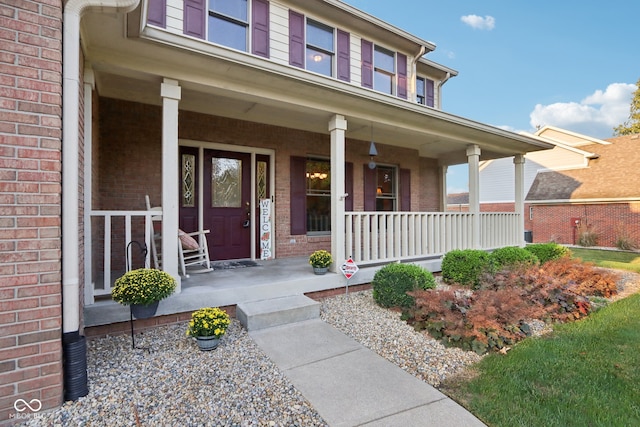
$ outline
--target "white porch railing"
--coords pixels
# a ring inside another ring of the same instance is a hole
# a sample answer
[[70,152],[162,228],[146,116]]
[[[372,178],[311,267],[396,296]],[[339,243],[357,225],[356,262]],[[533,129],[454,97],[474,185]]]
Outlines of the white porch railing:
[[89,292],[85,291],[85,304],[93,304],[96,296],[110,295],[113,281],[126,270],[127,266],[133,267],[133,252],[139,248],[133,245],[129,251],[128,246],[132,241],[142,238],[140,242],[146,244],[147,252],[144,261],[145,266],[150,266],[151,246],[151,232],[152,216],[156,217],[163,215],[158,210],[146,211],[92,210],[89,215],[89,219],[85,226],[85,236],[90,236],[85,241],[85,283],[91,284]]
[[480,243],[473,243],[473,232],[474,214],[470,213],[406,212],[347,212],[345,216],[346,225],[345,236],[345,254],[360,264],[391,262],[403,259],[420,258],[440,256],[451,250],[475,248],[480,249],[491,249],[503,246],[513,246],[522,244],[524,236],[517,237],[517,221],[520,220],[519,215],[514,213],[479,213],[480,233]]
[[519,214],[511,212],[496,213],[480,213],[480,249],[493,249],[508,246],[518,246],[524,244],[524,235],[519,235],[518,230],[518,221],[522,221]]
[[[505,246],[521,245],[525,237],[518,235],[517,221],[521,220],[517,213],[479,213],[480,240],[476,245],[473,241],[474,214],[455,212],[347,212],[345,216],[345,254],[361,265],[440,256],[453,249],[492,249]],[[85,283],[92,284],[85,291],[85,305],[94,304],[96,296],[110,295],[113,281],[134,261],[133,250],[126,250],[129,243],[135,240],[145,244],[148,251],[143,264],[150,267],[151,230],[152,218],[163,214],[158,211],[118,211],[96,210],[89,213],[85,233]]]

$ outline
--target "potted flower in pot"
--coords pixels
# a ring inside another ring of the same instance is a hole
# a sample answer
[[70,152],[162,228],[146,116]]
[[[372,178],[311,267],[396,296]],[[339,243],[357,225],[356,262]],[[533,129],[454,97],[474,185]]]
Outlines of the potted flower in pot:
[[228,314],[223,310],[217,307],[202,308],[193,312],[186,333],[189,336],[196,338],[198,345],[201,350],[206,351],[214,349],[218,346],[220,339],[225,333],[230,324],[230,319]]
[[325,250],[317,250],[311,254],[309,258],[309,262],[312,266],[315,274],[325,274],[333,261],[331,254]]
[[130,305],[133,316],[139,319],[142,319],[154,316],[160,300],[168,297],[174,292],[177,284],[176,280],[169,274],[161,270],[150,268],[139,268],[141,269],[131,270],[116,280],[111,292],[113,300],[124,305]]

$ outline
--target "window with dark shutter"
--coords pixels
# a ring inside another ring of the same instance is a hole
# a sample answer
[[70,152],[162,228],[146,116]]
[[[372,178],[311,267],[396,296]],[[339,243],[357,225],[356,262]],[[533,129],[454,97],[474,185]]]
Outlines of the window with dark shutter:
[[304,68],[304,54],[305,50],[304,37],[304,15],[291,10],[289,12],[289,64],[295,66],[302,68]]
[[369,41],[362,39],[361,42],[361,71],[362,87],[373,88],[373,43]]
[[306,214],[306,162],[307,158],[301,157],[295,157],[293,155],[290,159],[290,219],[291,235],[303,235],[307,233]]
[[345,191],[348,195],[345,201],[345,211],[353,211],[354,207],[353,201],[354,195],[353,179],[354,175],[354,165],[350,162],[345,162]]
[[403,54],[397,53],[397,74],[398,84],[397,96],[401,98],[407,99],[407,56]]
[[378,165],[376,168],[377,175],[376,198],[376,211],[397,211],[397,168],[393,166],[386,166]]
[[269,2],[266,0],[252,0],[252,53],[269,59]]
[[406,212],[411,211],[411,192],[410,177],[411,173],[410,169],[400,169],[399,173],[400,195],[400,210]]
[[[331,229],[331,183],[330,160],[291,156],[290,161],[290,226],[292,235],[311,234],[327,234]],[[345,211],[353,211],[353,163],[345,162],[345,192],[349,195],[345,200]]]
[[432,107],[436,106],[435,105],[435,94],[434,81],[427,78],[426,83],[426,105]]
[[205,0],[184,0],[184,34],[200,38],[204,38],[205,34],[205,23],[206,7]]
[[376,45],[374,48],[374,79],[373,88],[378,91],[392,95],[395,91],[396,81],[396,71],[395,54],[394,52]]
[[166,27],[166,0],[149,0],[148,7],[148,23],[164,28]]
[[363,164],[363,174],[364,182],[363,186],[364,194],[364,210],[368,212],[376,210],[376,198],[377,178],[377,174],[376,169],[370,169],[367,164]]
[[208,40],[218,44],[247,52],[249,28],[249,8],[247,0],[209,0],[207,38]]
[[346,82],[350,82],[350,33],[337,29],[337,52],[338,56],[337,61],[337,78]]
[[416,77],[416,102],[420,104],[429,106],[434,108],[434,81],[423,77]]
[[334,28],[307,18],[306,31],[306,59],[305,68],[310,71],[325,75],[330,77],[333,76],[334,50]]
[[306,162],[306,203],[307,225],[307,233],[312,234],[328,234],[331,230],[331,174],[330,161],[325,159],[315,159],[309,158]]

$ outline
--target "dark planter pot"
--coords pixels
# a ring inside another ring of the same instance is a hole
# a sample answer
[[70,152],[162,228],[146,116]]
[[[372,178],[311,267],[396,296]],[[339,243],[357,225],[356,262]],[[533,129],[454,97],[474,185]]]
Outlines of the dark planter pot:
[[144,319],[152,317],[156,314],[159,303],[159,301],[154,302],[154,303],[147,305],[133,304],[130,306],[131,312],[136,319]]
[[219,345],[220,339],[221,338],[211,337],[196,337],[197,342],[200,349],[200,350],[205,351],[209,351],[215,349]]
[[323,275],[327,273],[328,269],[328,267],[313,267],[313,270],[316,275]]

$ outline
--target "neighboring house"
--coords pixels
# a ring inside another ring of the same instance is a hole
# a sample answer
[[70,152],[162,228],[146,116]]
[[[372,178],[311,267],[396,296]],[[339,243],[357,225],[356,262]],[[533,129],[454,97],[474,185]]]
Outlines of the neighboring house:
[[581,146],[582,150],[593,153],[585,167],[556,171],[542,171],[538,173],[530,188],[526,199],[529,211],[527,216],[535,242],[555,241],[560,243],[573,244],[579,243],[581,235],[588,239],[590,234],[592,240],[590,244],[607,247],[616,247],[620,241],[640,245],[640,167],[640,135],[636,134],[607,139],[605,144],[600,143]]
[[469,192],[464,193],[453,193],[447,194],[447,211],[469,212]]
[[[536,131],[534,135],[554,145],[552,149],[529,153],[525,155],[524,176],[524,190],[526,195],[538,172],[549,170],[561,171],[561,170],[587,167],[590,158],[595,154],[583,148],[588,145],[608,145],[606,141],[596,139],[552,126],[545,126]],[[480,166],[480,202],[482,211],[512,211],[515,198],[514,187],[513,158],[503,158],[482,162]]]
[[[163,269],[179,279],[179,288],[166,307],[187,312],[203,305],[233,305],[256,296],[230,290],[223,301],[201,293],[188,301],[182,298],[182,279],[178,273],[178,230],[210,229],[209,250],[213,259],[268,259],[306,256],[316,249],[329,249],[338,262],[352,256],[362,267],[400,260],[436,259],[451,248],[486,248],[523,243],[523,154],[552,146],[536,136],[516,134],[441,111],[442,85],[457,72],[423,57],[436,46],[337,0],[229,0],[223,3],[198,0],[70,0],[63,3],[33,0],[2,5],[0,61],[0,171],[2,318],[0,423],[10,421],[16,399],[39,399],[45,409],[61,404],[66,366],[61,361],[68,347],[81,341],[85,326],[128,320],[128,310],[107,299],[114,278],[125,269],[129,241],[149,242],[151,217],[161,215]],[[513,167],[517,194],[515,213],[479,215],[479,161],[513,156],[518,160]],[[447,165],[469,163],[470,213],[444,213]],[[320,280],[293,290],[297,293],[327,289],[329,282]],[[145,195],[162,208],[162,212],[146,210]]]
[[[554,145],[553,149],[532,152],[525,155],[524,177],[525,205],[525,228],[533,242],[555,241],[559,243],[574,244],[578,242],[580,233],[588,230],[598,236],[598,245],[615,247],[618,239],[627,238],[640,244],[639,224],[635,204],[640,197],[640,192],[635,184],[638,135],[601,140],[551,126],[545,126],[537,131],[534,135]],[[501,158],[480,163],[480,211],[485,212],[510,212],[514,210],[514,187],[513,158]],[[448,195],[448,211],[466,211],[468,200],[467,193]]]

